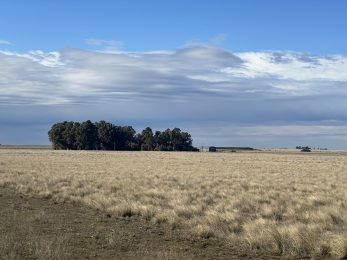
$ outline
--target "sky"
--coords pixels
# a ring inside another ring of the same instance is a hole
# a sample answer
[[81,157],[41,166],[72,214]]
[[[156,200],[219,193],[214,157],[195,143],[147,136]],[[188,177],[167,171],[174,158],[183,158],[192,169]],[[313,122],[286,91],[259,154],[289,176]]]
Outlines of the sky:
[[140,1],[87,1],[1,0],[0,5],[0,144],[49,144],[47,133],[53,123],[62,121],[105,120],[120,125],[132,125],[138,131],[148,126],[156,130],[177,127],[192,134],[194,145],[239,146],[289,148],[299,145],[335,149],[347,149],[347,18],[347,1],[341,0],[262,1],[258,0],[226,1],[179,0],[163,1],[156,0]]

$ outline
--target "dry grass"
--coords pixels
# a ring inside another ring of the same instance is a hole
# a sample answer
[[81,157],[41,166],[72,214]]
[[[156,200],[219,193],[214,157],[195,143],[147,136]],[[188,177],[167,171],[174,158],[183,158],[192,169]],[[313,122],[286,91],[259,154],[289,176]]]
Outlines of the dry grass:
[[[30,226],[24,224],[24,225],[13,226],[13,232],[9,234],[2,231],[0,238],[0,259],[12,260],[19,259],[37,259],[41,260],[48,259],[72,259],[67,254],[68,251],[66,247],[67,243],[68,235],[57,235],[54,240],[49,239],[41,234],[37,234]],[[29,222],[46,220],[44,215],[39,214],[34,216],[28,216]],[[22,217],[13,215],[13,223],[23,223]]]
[[316,257],[321,258],[338,258],[347,256],[347,154],[288,154],[254,153],[173,153],[151,152],[96,152],[20,150],[0,150],[0,186],[10,186],[24,193],[52,197],[57,200],[71,200],[78,201],[120,216],[140,215],[153,222],[167,222],[174,228],[189,228],[192,233],[205,238],[218,237],[238,246],[243,250],[253,250],[290,258]]

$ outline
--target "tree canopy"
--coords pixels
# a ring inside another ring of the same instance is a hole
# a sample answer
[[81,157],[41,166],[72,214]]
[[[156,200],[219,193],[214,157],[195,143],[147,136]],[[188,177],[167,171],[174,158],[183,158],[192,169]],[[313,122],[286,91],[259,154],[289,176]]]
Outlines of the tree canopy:
[[66,121],[54,124],[49,131],[48,135],[54,149],[60,150],[64,149],[75,150],[125,150],[164,151],[197,151],[198,149],[192,146],[193,141],[190,134],[182,131],[178,128],[170,129],[169,128],[162,132],[160,131],[154,131],[149,127],[144,128],[141,133],[136,134],[136,132],[132,126],[118,126],[105,121],[93,122],[89,120],[83,122],[68,122]]

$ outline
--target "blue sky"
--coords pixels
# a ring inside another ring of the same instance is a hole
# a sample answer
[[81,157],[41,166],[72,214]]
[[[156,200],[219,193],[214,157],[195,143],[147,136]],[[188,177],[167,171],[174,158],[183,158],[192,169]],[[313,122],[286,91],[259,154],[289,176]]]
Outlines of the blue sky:
[[184,0],[166,1],[153,0],[145,1],[136,1],[132,0],[122,1],[89,0],[85,1],[54,1],[34,0],[30,1],[14,0],[3,0],[0,4],[0,37],[14,43],[9,48],[18,51],[36,50],[51,51],[67,47],[86,48],[85,39],[92,38],[119,41],[123,42],[123,49],[129,51],[144,51],[176,48],[188,41],[199,41],[208,42],[218,35],[225,34],[225,41],[221,42],[221,46],[232,51],[287,50],[324,54],[329,53],[347,54],[346,16],[347,2],[343,0],[326,1],[320,0],[289,1],[225,0],[214,1],[200,0],[182,1]]
[[107,120],[120,124],[132,124],[137,130],[150,125],[156,130],[177,126],[192,133],[196,145],[244,145],[260,147],[292,147],[296,145],[307,145],[334,148],[347,148],[347,101],[347,36],[346,1],[254,1],[180,1],[35,1],[2,0],[0,7],[0,143],[47,144],[47,131],[53,122],[65,120]]

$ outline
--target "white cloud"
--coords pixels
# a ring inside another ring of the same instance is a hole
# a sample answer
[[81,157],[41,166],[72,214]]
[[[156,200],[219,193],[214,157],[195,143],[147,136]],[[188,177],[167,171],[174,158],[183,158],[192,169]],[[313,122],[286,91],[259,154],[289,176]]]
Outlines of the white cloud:
[[[117,100],[119,92],[123,97],[127,93],[133,98],[136,93],[138,99],[163,97],[189,100],[198,98],[214,100],[218,98],[231,101],[240,100],[257,100],[299,98],[325,96],[340,97],[347,94],[347,56],[314,56],[305,54],[286,52],[231,53],[224,49],[203,45],[197,45],[181,48],[170,52],[104,53],[74,49],[65,49],[59,52],[53,52],[31,51],[27,53],[19,53],[0,51],[0,64],[3,69],[0,73],[0,85],[3,90],[0,94],[0,98],[8,103],[16,103],[21,96],[30,96],[32,101],[38,104],[47,103],[46,99],[54,93],[56,102],[82,102],[86,98],[91,101],[106,97]],[[92,40],[93,44],[98,44],[98,40]],[[34,95],[33,89],[37,90]]]
[[309,54],[290,52],[248,52],[242,53],[235,54],[244,61],[244,65],[240,68],[225,68],[224,71],[232,74],[236,74],[246,78],[251,77],[251,78],[264,77],[276,78],[286,80],[316,80],[339,81],[347,81],[347,57],[339,55],[327,56],[314,56]]
[[[297,136],[310,135],[342,133],[347,125],[347,57],[342,55],[322,56],[291,52],[258,52],[232,53],[224,49],[213,46],[201,45],[190,45],[175,50],[146,52],[118,52],[109,53],[76,49],[64,49],[58,52],[31,51],[26,53],[0,51],[0,108],[4,111],[0,117],[0,121],[8,120],[14,112],[12,105],[18,111],[25,111],[26,107],[40,111],[43,107],[61,114],[58,118],[76,120],[83,106],[84,116],[99,119],[115,118],[132,122],[142,122],[144,126],[153,124],[169,126],[218,125],[220,135],[228,136],[225,131],[235,134],[254,137],[265,136],[280,137],[286,133],[292,133]],[[97,40],[89,42],[102,48],[109,43]],[[327,120],[335,120],[341,122],[338,126],[334,124],[321,124]],[[71,107],[68,112],[62,107]],[[236,127],[231,129],[230,122]],[[198,129],[194,128],[195,133],[199,133]],[[18,118],[25,117],[19,114]]]
[[34,64],[39,64],[48,67],[55,67],[64,65],[60,59],[60,53],[58,52],[48,52],[46,53],[42,51],[38,50],[34,51],[30,51],[27,53],[22,54],[14,52],[4,51],[0,51],[0,55],[3,54],[5,59],[6,56],[11,56],[15,58],[17,57],[26,59],[34,62]]
[[8,41],[0,39],[0,45],[12,45],[12,43]]

